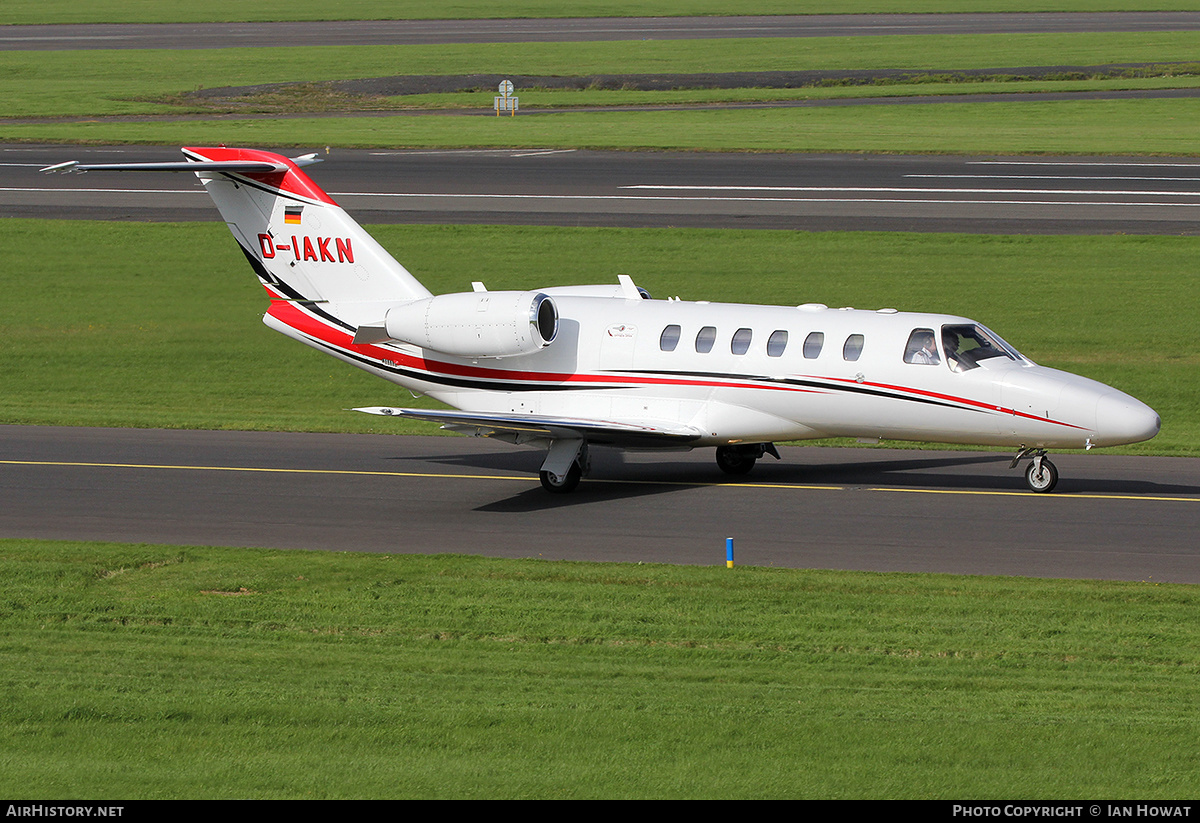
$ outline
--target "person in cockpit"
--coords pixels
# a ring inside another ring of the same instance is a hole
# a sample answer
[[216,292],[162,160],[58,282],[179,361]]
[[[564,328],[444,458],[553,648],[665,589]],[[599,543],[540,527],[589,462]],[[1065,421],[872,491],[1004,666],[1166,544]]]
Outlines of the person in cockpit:
[[943,348],[945,352],[948,364],[952,371],[961,372],[966,370],[960,358],[959,353],[960,339],[958,334],[948,328],[944,328],[942,335]]
[[919,329],[911,335],[906,362],[924,365],[935,365],[939,363],[940,359],[936,349],[933,331],[926,329]]

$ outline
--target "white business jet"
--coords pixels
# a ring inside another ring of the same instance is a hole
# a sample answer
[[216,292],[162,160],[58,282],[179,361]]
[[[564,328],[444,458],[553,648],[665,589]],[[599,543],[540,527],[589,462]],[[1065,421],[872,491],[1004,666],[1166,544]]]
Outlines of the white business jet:
[[547,449],[539,479],[548,492],[569,493],[589,470],[589,445],[655,450],[714,447],[721,471],[743,475],[779,441],[842,437],[1003,446],[1018,449],[1011,466],[1027,458],[1026,482],[1034,492],[1050,492],[1059,477],[1046,449],[1109,446],[1145,441],[1159,432],[1160,417],[1141,401],[1093,380],[1037,365],[983,325],[962,316],[831,308],[816,303],[790,307],[655,300],[624,275],[615,286],[567,286],[528,291],[490,291],[476,282],[471,292],[432,295],[300,169],[318,161],[314,155],[290,159],[263,150],[184,147],[185,162],[137,164],[58,164],[43,171],[192,171],[203,183],[272,301],[263,321],[270,327],[332,356],[452,407],[447,411],[369,406],[358,411],[437,422],[445,429]]

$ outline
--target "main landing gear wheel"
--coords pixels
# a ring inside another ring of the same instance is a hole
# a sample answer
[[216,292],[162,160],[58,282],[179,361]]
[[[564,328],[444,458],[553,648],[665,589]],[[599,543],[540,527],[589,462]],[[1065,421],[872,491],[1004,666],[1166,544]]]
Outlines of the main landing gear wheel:
[[1049,493],[1054,489],[1058,481],[1058,471],[1054,464],[1048,459],[1043,456],[1032,460],[1025,473],[1026,481],[1032,491],[1038,493]]
[[778,460],[780,455],[773,443],[758,443],[756,444],[743,444],[727,446],[720,446],[716,448],[716,461],[720,469],[727,474],[736,475],[743,475],[752,470],[757,460],[765,454],[770,454]]
[[541,484],[546,491],[557,494],[564,494],[572,492],[579,484],[582,476],[582,470],[578,462],[573,462],[566,475],[557,475],[551,472],[543,470],[539,475]]
[[756,457],[741,451],[737,447],[723,446],[716,449],[716,461],[719,468],[725,473],[733,475],[744,475],[752,470],[756,462]]

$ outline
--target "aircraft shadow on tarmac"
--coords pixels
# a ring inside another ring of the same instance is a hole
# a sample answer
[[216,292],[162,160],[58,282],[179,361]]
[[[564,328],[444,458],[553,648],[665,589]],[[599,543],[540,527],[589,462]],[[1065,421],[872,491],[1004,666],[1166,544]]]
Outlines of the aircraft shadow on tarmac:
[[[732,477],[721,473],[714,464],[670,453],[625,457],[619,452],[603,448],[593,448],[591,476],[571,495],[548,495],[535,480],[543,455],[536,451],[490,452],[425,455],[420,460],[479,471],[529,472],[530,488],[482,508],[495,511],[535,510],[684,491],[692,486],[728,483],[897,488],[941,491],[1026,492],[1020,467],[1010,470],[1011,454],[913,451],[912,456],[858,460],[849,452],[845,462],[832,461],[826,453],[819,462],[803,462],[803,451],[788,450],[780,463],[766,457],[745,477]],[[1200,485],[1168,484],[1123,477],[1104,477],[1089,473],[1085,462],[1065,472],[1055,494],[1145,495],[1149,496],[1200,495]],[[391,460],[417,459],[397,456]]]

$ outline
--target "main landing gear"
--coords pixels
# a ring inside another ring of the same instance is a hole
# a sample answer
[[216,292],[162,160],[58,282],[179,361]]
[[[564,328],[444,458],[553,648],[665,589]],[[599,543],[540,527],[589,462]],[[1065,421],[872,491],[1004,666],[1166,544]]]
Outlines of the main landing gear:
[[748,473],[754,466],[757,460],[765,454],[770,454],[776,459],[782,459],[773,443],[757,443],[722,446],[716,448],[716,461],[718,466],[723,472],[733,475],[743,475]]
[[542,487],[548,492],[556,494],[566,494],[574,491],[590,468],[590,459],[586,441],[575,439],[560,439],[552,442],[546,458],[540,471],[539,476]]
[[1016,467],[1021,459],[1028,457],[1032,459],[1025,471],[1026,482],[1031,491],[1038,493],[1049,493],[1055,488],[1059,477],[1057,468],[1046,456],[1046,450],[1022,447],[1011,463],[1010,468]]

